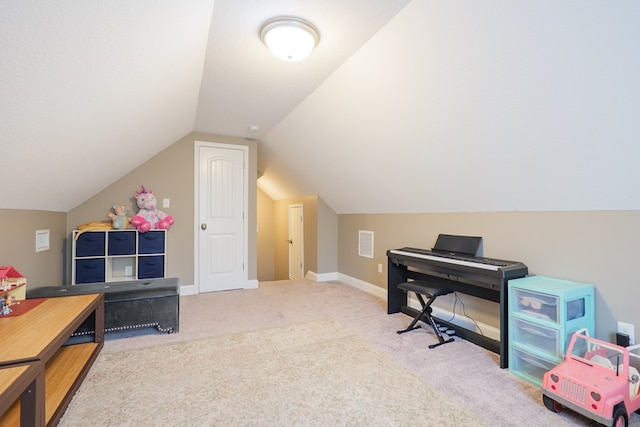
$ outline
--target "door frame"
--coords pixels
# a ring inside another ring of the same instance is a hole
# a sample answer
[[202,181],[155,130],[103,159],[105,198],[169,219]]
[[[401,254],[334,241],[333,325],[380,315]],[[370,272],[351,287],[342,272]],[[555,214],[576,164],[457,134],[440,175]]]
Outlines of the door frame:
[[249,268],[248,257],[249,252],[248,247],[249,240],[248,235],[248,200],[249,196],[248,179],[248,166],[249,147],[244,145],[229,144],[213,142],[199,141],[195,140],[194,144],[194,203],[193,207],[194,213],[194,231],[194,286],[196,295],[200,293],[199,247],[199,196],[200,192],[199,183],[199,162],[200,158],[199,153],[201,147],[242,150],[244,158],[243,187],[244,196],[243,201],[243,231],[244,235],[243,248],[243,262],[244,266],[243,273],[243,289],[249,288],[248,273]]
[[[304,231],[304,203],[297,203],[293,204],[288,204],[288,238],[291,239],[291,229],[292,225],[291,216],[291,209],[300,207],[301,211],[301,243],[300,247],[301,263],[300,269],[301,271],[301,275],[300,279],[304,278],[305,265],[304,262],[304,244],[305,240]],[[291,270],[292,272],[291,259],[292,248],[291,244],[288,244],[288,256],[289,278],[291,278]]]

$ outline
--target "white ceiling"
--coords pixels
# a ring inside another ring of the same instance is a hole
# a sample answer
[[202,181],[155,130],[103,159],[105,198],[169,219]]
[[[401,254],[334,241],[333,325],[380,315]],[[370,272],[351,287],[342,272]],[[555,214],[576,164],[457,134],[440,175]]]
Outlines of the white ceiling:
[[[599,0],[456,2],[445,0],[214,0],[137,0],[44,2],[35,0],[0,1],[0,144],[4,168],[0,168],[0,208],[68,211],[192,131],[259,139],[260,187],[275,199],[317,194],[339,213],[640,209],[640,179],[635,162],[640,156],[640,78],[640,55],[635,55],[640,37],[640,1],[622,0],[612,6]],[[299,63],[282,63],[271,56],[257,37],[261,22],[278,15],[293,15],[308,19],[321,31],[321,42],[308,59]],[[261,131],[249,133],[251,124]]]
[[[19,165],[19,172],[10,167],[0,168],[0,208],[9,208],[68,211],[160,151],[192,131],[243,137],[261,138],[410,0],[215,0],[140,0],[43,2],[35,0],[0,1],[0,105],[2,157],[4,165]],[[294,15],[308,19],[321,30],[321,43],[307,62],[291,64],[279,61],[270,55],[258,37],[260,23],[279,15]],[[260,132],[248,133],[249,125],[259,126]]]
[[[195,126],[195,131],[217,134],[248,137],[259,139],[265,135],[326,79],[329,75],[357,50],[398,12],[410,0],[240,0],[216,0],[207,47],[205,65]],[[258,34],[262,24],[270,18],[283,15],[296,16],[307,20],[320,30],[320,43],[308,59],[297,63],[287,63],[274,58],[260,40]],[[250,125],[258,126],[261,130],[256,133],[248,131]]]

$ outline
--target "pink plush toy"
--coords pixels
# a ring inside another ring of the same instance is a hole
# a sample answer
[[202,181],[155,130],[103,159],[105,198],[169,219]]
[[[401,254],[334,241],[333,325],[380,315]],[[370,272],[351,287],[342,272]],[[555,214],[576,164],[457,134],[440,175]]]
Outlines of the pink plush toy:
[[152,193],[152,191],[147,191],[143,185],[140,192],[133,194],[139,209],[137,214],[131,218],[130,222],[138,231],[143,233],[153,229],[169,229],[174,222],[173,217],[161,211],[156,208],[157,202],[156,198]]

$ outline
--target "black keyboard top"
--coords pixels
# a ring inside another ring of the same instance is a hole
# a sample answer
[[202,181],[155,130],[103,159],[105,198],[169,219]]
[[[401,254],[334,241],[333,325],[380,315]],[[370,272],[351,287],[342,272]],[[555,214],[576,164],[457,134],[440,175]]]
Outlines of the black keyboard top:
[[458,260],[463,261],[474,262],[482,264],[491,265],[500,267],[504,267],[509,265],[512,263],[507,261],[487,258],[481,257],[467,256],[444,252],[409,247],[405,247],[398,250],[407,252],[438,257]]

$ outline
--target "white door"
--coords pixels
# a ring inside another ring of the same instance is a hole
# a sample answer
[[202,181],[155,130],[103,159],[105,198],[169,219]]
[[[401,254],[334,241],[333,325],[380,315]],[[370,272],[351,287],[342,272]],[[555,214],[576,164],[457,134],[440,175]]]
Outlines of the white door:
[[196,221],[198,254],[196,254],[199,292],[208,292],[244,288],[247,279],[246,266],[245,210],[247,205],[246,186],[247,176],[245,168],[246,147],[230,145],[199,143],[197,147],[198,153],[198,166],[197,173],[198,187],[196,204],[198,208]]
[[303,205],[299,204],[295,205],[289,205],[289,279],[300,279],[304,277],[303,249],[304,245],[303,226],[304,226]]

